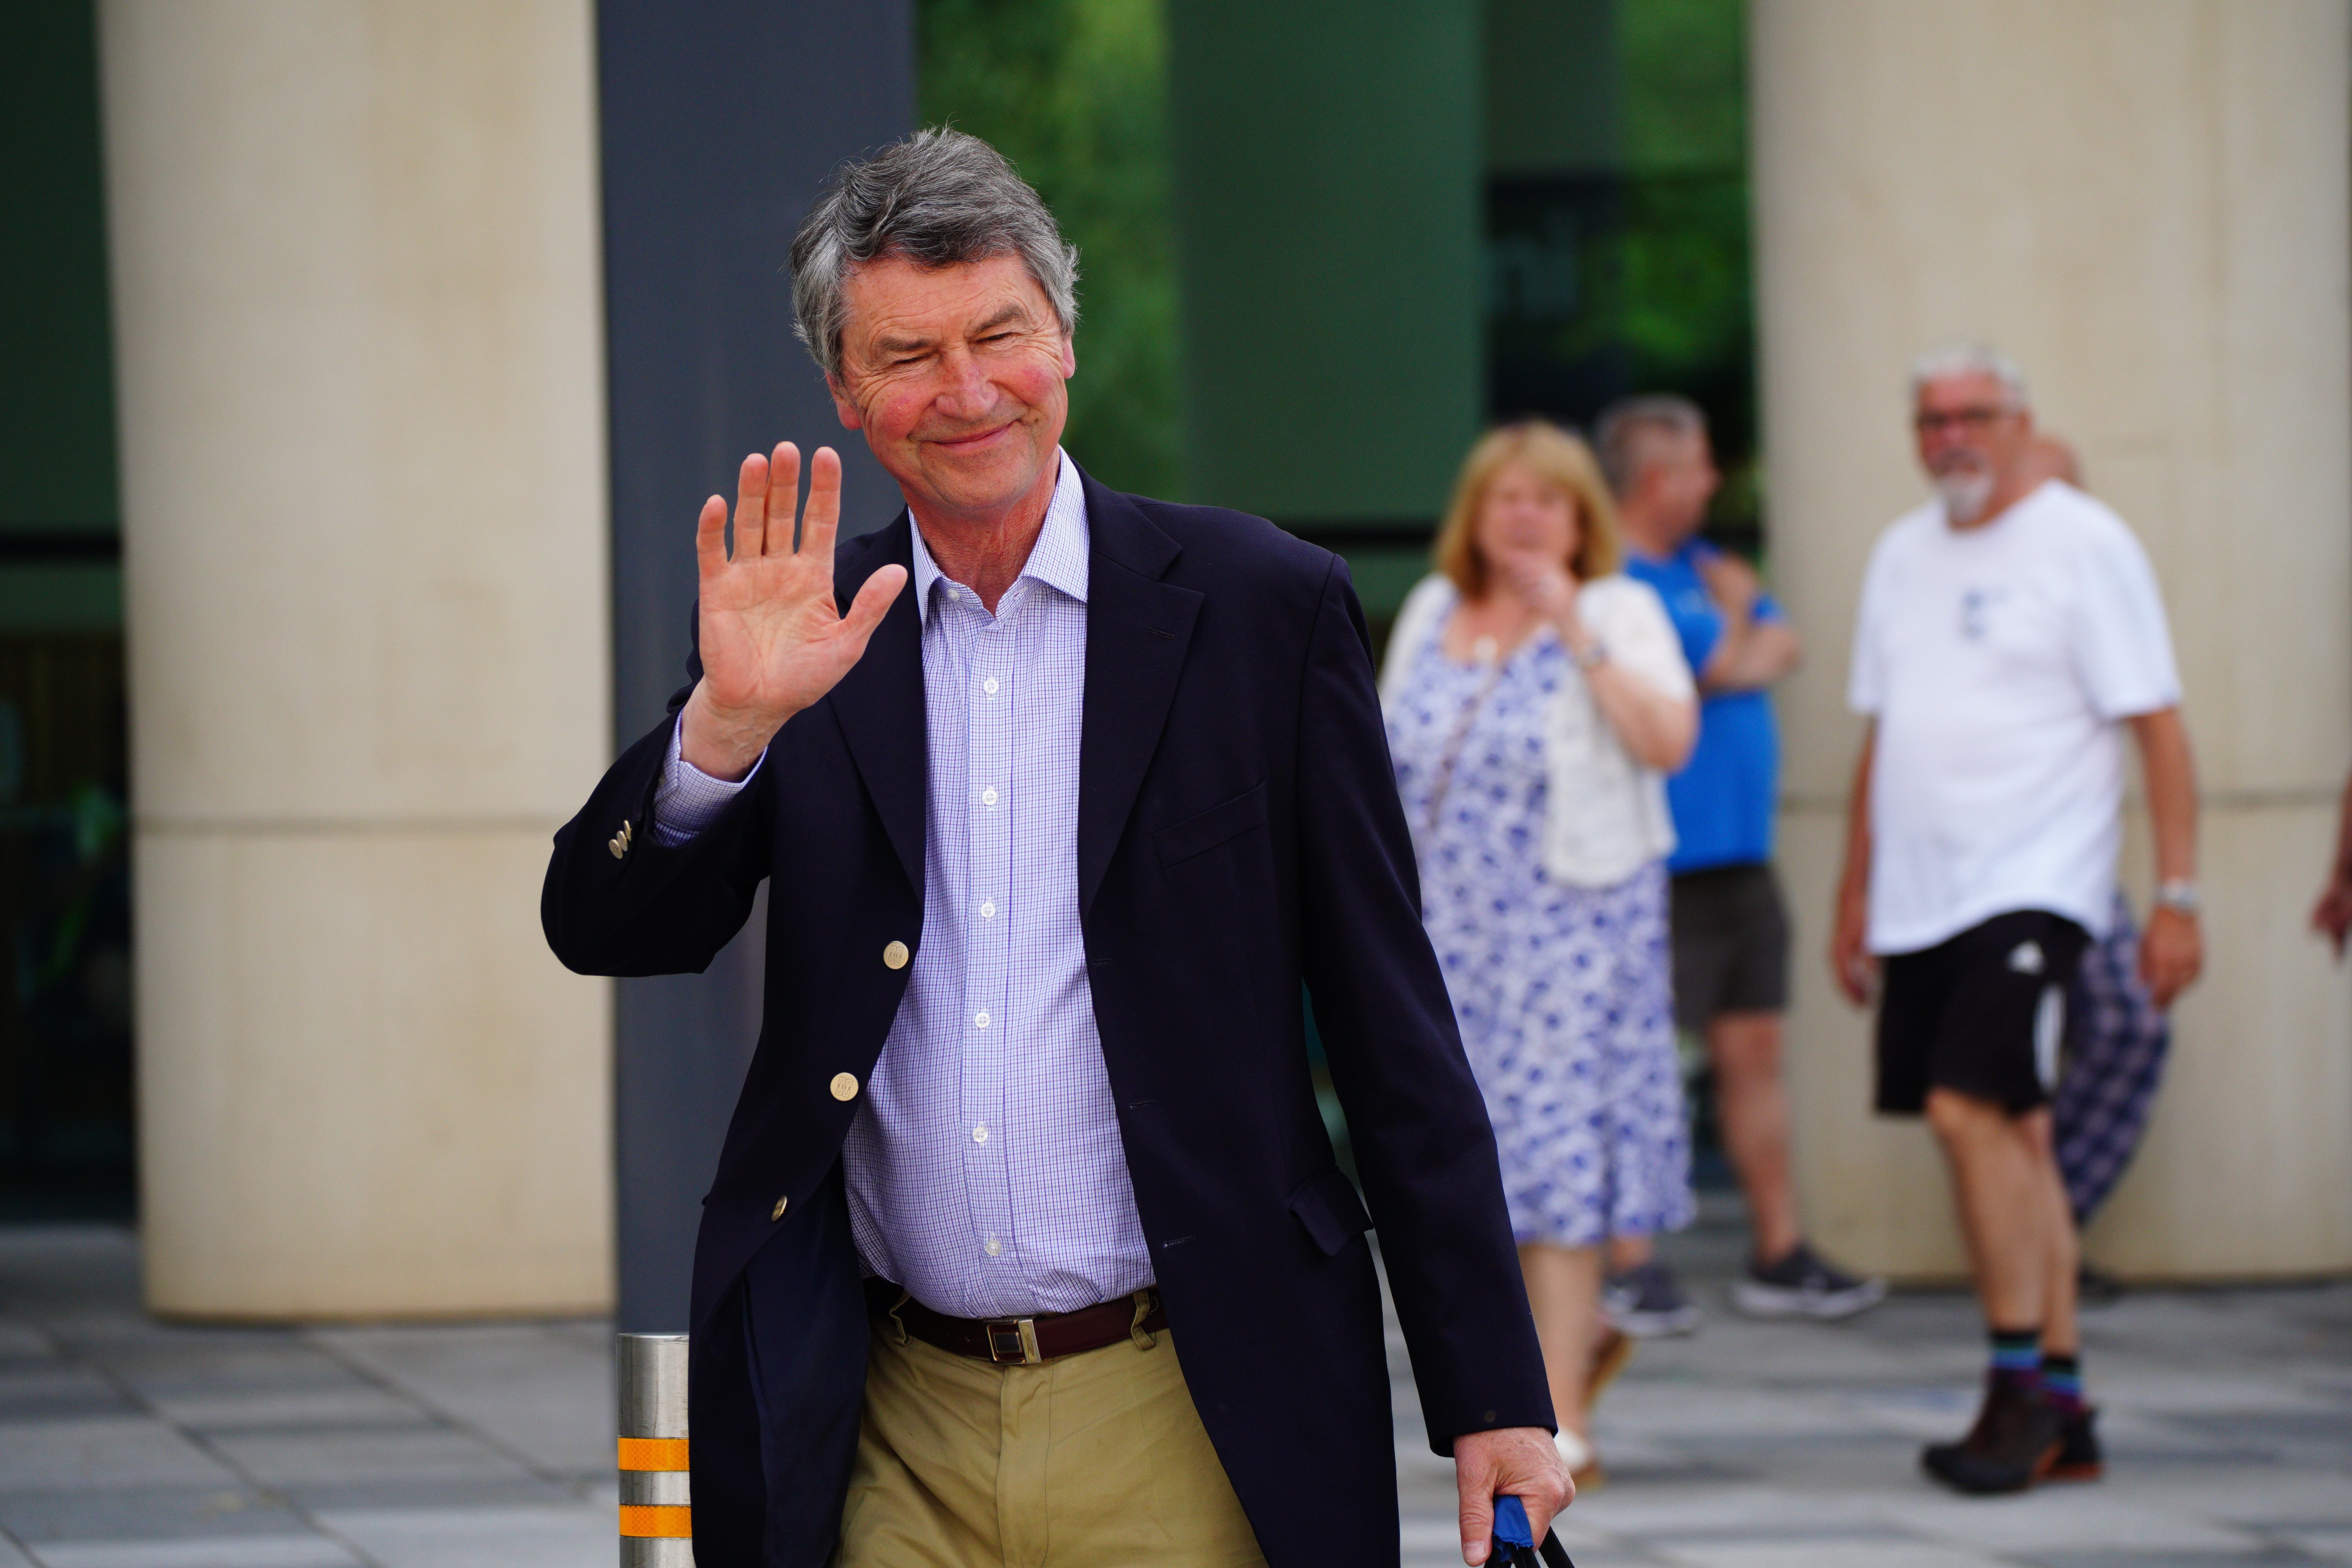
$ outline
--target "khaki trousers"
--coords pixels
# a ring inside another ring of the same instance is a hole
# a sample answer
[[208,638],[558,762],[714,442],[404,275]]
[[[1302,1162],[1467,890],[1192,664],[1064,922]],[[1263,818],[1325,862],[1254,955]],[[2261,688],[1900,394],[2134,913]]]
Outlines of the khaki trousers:
[[899,1336],[893,1324],[877,1320],[871,1339],[861,1434],[844,1511],[841,1568],[1265,1568],[1255,1538],[1193,1405],[1169,1331],[1160,1330],[1148,1350],[1132,1340],[1034,1365],[996,1365]]

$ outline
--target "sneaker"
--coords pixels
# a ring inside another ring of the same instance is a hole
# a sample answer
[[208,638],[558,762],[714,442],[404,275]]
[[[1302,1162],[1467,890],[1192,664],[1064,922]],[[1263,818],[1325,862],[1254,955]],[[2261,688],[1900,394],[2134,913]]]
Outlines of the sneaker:
[[1809,1318],[1821,1321],[1841,1320],[1864,1310],[1884,1300],[1888,1286],[1883,1278],[1858,1278],[1825,1264],[1801,1240],[1786,1255],[1767,1268],[1750,1262],[1745,1274],[1732,1284],[1730,1294],[1735,1307],[1747,1315],[1761,1318]]
[[1972,1430],[1958,1443],[1931,1445],[1921,1453],[1921,1467],[1933,1478],[1969,1496],[2019,1493],[2049,1477],[2058,1463],[2063,1446],[2064,1417],[2019,1378],[1990,1374],[1984,1402]]
[[1620,1331],[1637,1339],[1666,1337],[1692,1333],[1703,1318],[1700,1310],[1686,1298],[1673,1272],[1662,1262],[1654,1258],[1606,1281],[1601,1295],[1602,1312]]
[[2056,1461],[2044,1479],[2051,1482],[2085,1482],[2099,1479],[2104,1474],[2103,1455],[2095,1430],[2095,1410],[2086,1406],[2063,1419],[2061,1433],[2061,1448]]

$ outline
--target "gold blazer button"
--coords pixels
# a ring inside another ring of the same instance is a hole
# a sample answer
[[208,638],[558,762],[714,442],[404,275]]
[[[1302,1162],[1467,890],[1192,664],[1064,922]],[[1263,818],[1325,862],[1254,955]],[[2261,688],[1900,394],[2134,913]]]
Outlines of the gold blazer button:
[[788,1205],[788,1197],[780,1197],[776,1201],[772,1211],[772,1221],[777,1221],[782,1219]]
[[853,1100],[859,1091],[859,1083],[856,1076],[845,1071],[837,1074],[831,1080],[830,1090],[834,1098],[844,1102]]
[[886,944],[883,952],[883,961],[887,968],[895,971],[905,968],[909,961],[910,955],[908,948],[903,942],[894,940]]

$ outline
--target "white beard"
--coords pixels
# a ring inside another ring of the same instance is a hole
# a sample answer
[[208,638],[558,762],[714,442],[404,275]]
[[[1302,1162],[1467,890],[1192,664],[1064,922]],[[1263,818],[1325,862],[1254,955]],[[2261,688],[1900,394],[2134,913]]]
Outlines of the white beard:
[[1990,472],[1976,469],[1957,469],[1934,476],[1935,489],[1942,500],[1949,519],[1954,524],[1965,525],[1974,521],[1981,515],[1996,487],[1996,477]]

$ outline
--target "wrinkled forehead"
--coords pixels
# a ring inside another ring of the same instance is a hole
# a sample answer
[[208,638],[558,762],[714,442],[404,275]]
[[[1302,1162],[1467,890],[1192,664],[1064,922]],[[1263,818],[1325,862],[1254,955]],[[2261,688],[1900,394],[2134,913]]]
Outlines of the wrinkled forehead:
[[1010,253],[930,268],[893,253],[851,267],[844,283],[845,335],[855,342],[913,337],[927,342],[1000,325],[1034,326],[1053,322],[1053,313],[1043,291],[1018,256]]

